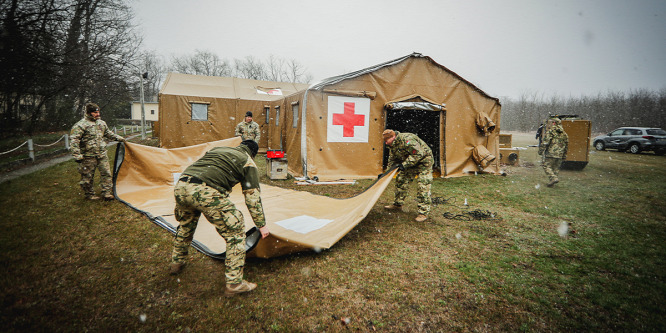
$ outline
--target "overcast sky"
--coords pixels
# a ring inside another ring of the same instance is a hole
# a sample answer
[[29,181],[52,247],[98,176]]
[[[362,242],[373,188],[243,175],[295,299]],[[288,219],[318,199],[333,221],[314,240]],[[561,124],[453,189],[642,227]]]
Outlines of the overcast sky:
[[357,70],[417,52],[430,57],[440,64],[457,73],[492,96],[517,98],[524,93],[539,93],[546,96],[559,95],[566,97],[645,88],[655,91],[666,87],[666,0],[467,0],[463,1],[435,0],[302,0],[267,1],[263,0],[134,0],[135,17],[144,37],[143,49],[154,50],[168,61],[172,55],[193,54],[196,49],[212,51],[228,61],[250,55],[265,61],[271,54],[284,59],[296,59],[306,67],[316,80]]

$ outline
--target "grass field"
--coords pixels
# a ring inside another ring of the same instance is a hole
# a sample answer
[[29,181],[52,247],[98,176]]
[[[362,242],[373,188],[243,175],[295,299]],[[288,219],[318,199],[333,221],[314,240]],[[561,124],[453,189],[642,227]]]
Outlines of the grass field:
[[[614,152],[590,152],[590,163],[581,171],[561,171],[561,182],[552,189],[545,186],[547,180],[538,163],[535,147],[520,152],[520,166],[506,167],[507,176],[483,175],[435,180],[432,194],[436,203],[429,221],[415,223],[414,184],[406,212],[389,214],[381,208],[392,201],[392,185],[366,218],[334,247],[320,253],[309,252],[269,259],[249,259],[244,276],[259,285],[256,291],[236,298],[224,298],[224,263],[192,251],[185,271],[177,277],[167,275],[172,236],[120,202],[86,202],[81,195],[73,160],[0,185],[0,227],[0,262],[5,271],[0,278],[0,327],[7,332],[46,331],[223,332],[314,332],[385,331],[422,332],[485,331],[527,332],[614,331],[661,332],[666,326],[666,157],[649,154],[636,155]],[[263,182],[334,197],[348,197],[361,191],[372,182],[364,179],[355,185],[295,186],[292,181],[270,181],[263,176]],[[534,144],[533,136],[514,134],[513,146]],[[263,158],[257,159],[263,169]]]

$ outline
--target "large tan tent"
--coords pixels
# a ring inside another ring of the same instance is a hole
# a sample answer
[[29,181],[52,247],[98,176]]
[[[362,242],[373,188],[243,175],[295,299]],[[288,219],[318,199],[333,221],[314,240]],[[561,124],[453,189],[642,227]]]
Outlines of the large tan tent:
[[281,99],[285,96],[307,88],[308,84],[277,82],[225,77],[182,74],[171,72],[167,77],[159,94],[159,126],[158,130],[161,146],[165,148],[175,148],[199,144],[233,137],[236,124],[243,120],[247,111],[253,111],[253,120],[259,124],[262,130],[262,137],[259,143],[260,147],[265,148],[267,144],[267,112],[270,108],[270,103]]
[[480,172],[499,173],[499,145],[500,103],[460,76],[426,56],[414,53],[407,56],[351,73],[330,78],[275,102],[272,106],[280,118],[270,119],[268,149],[284,149],[287,155],[289,172],[294,175],[324,180],[374,177],[384,169],[388,154],[383,143],[381,133],[386,128],[417,134],[429,144],[435,156],[435,166],[444,178]]

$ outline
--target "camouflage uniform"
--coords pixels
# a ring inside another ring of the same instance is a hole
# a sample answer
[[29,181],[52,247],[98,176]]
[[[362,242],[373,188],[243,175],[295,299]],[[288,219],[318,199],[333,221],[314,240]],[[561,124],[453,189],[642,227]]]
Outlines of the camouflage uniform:
[[266,225],[260,194],[258,169],[250,155],[250,149],[246,146],[242,145],[238,147],[221,147],[213,148],[200,159],[186,169],[173,190],[176,201],[175,215],[179,225],[173,244],[172,263],[184,263],[199,219],[202,213],[226,242],[225,275],[227,284],[237,284],[243,282],[243,269],[245,261],[245,224],[243,215],[229,199],[229,195],[234,185],[240,182],[245,198],[245,202],[256,227],[260,228]]
[[389,147],[390,154],[388,162],[388,167],[398,164],[402,164],[405,171],[399,171],[396,177],[396,187],[394,203],[395,206],[403,206],[409,184],[413,181],[414,177],[418,175],[418,189],[417,194],[418,214],[428,215],[431,208],[431,185],[433,180],[432,171],[434,160],[432,152],[429,146],[416,135],[411,133],[401,133],[396,131],[396,138]]
[[252,140],[258,143],[260,139],[261,135],[260,127],[256,122],[252,121],[249,122],[243,121],[236,125],[235,132],[235,136],[241,136],[243,140]]
[[78,163],[78,171],[81,175],[81,179],[79,183],[86,197],[91,197],[95,195],[93,185],[94,173],[97,168],[99,168],[102,195],[111,195],[112,187],[112,175],[107,154],[106,145],[106,139],[110,141],[114,140],[123,142],[125,139],[109,130],[107,124],[101,119],[95,120],[88,112],[84,117],[72,127],[70,136],[71,138],[71,154]]
[[539,155],[542,155],[542,166],[550,181],[549,186],[552,186],[554,183],[559,182],[558,176],[561,164],[566,157],[568,146],[568,137],[561,124],[561,120],[556,118],[548,120],[550,124],[539,146]]

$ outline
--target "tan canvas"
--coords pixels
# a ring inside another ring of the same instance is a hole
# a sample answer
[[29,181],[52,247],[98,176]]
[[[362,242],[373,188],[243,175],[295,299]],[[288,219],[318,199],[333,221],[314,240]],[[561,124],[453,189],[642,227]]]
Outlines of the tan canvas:
[[[261,194],[267,221],[271,234],[268,238],[261,240],[249,256],[267,258],[305,250],[323,250],[331,247],[365,218],[391,180],[395,172],[391,172],[365,191],[349,199],[337,199],[315,195],[301,191],[288,190],[262,184]],[[122,163],[116,167],[115,188],[118,198],[130,206],[146,214],[151,220],[173,233],[178,225],[173,212],[175,205],[173,194],[174,181],[184,169],[199,158],[208,150],[217,146],[237,146],[240,141],[237,137],[195,146],[172,149],[157,148],[128,143],[119,152]],[[194,237],[195,244],[198,249],[211,256],[219,256],[226,251],[225,243],[208,221],[202,216]],[[254,226],[250,219],[240,188],[233,189],[231,199],[246,218],[246,231]],[[165,249],[166,257],[171,249]]]

